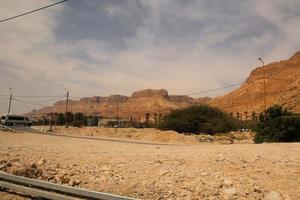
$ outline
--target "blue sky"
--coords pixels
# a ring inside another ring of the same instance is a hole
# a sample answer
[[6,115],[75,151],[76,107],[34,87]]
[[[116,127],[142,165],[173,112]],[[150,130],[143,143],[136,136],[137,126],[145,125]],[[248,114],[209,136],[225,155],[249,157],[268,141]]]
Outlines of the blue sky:
[[[134,91],[147,88],[164,88],[174,94],[186,94],[219,87],[246,79],[251,70],[259,65],[257,57],[263,57],[267,63],[287,58],[300,49],[300,0],[243,0],[119,0],[70,0],[65,3],[34,14],[6,22],[0,24],[0,94],[7,94],[10,86],[16,95],[59,95],[65,93],[62,85],[69,90],[73,97],[116,94],[122,94],[129,95]],[[55,2],[46,0],[29,0],[21,3],[17,0],[4,1],[0,0],[0,19],[5,18]],[[31,104],[25,106],[15,102],[14,112],[23,112],[39,106]],[[4,96],[0,101],[0,112],[6,112],[7,103]],[[227,90],[202,95],[209,96],[223,95]]]

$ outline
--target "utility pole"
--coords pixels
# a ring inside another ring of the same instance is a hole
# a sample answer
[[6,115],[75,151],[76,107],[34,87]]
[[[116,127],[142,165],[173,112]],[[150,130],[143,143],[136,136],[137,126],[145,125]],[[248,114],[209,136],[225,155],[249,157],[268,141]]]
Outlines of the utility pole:
[[10,92],[9,105],[8,110],[8,114],[10,114],[11,110],[12,94],[11,89],[12,88],[9,88]]
[[69,94],[69,91],[67,91],[66,98],[66,102],[65,117],[65,127],[68,128],[68,122],[67,118],[68,108]]
[[119,105],[117,103],[117,119],[119,122]]
[[53,130],[52,129],[52,125],[53,113],[50,113],[48,117],[49,119],[49,131],[52,132]]
[[264,62],[262,58],[257,59],[260,61],[261,61],[263,66],[262,65],[263,73],[263,82],[264,96],[264,111],[266,117],[267,104],[266,93],[266,77],[265,70],[265,66]]

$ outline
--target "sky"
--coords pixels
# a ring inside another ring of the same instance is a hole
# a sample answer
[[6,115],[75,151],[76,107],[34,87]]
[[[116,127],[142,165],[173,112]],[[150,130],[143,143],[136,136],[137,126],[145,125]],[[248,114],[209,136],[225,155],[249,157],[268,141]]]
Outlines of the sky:
[[[104,96],[114,94],[130,95],[134,91],[149,88],[155,89],[164,88],[168,90],[170,94],[178,94],[183,95],[221,87],[245,80],[251,71],[260,65],[257,58],[261,57],[268,63],[289,58],[300,49],[300,0],[292,0],[175,0],[69,0],[64,3],[33,14],[0,23],[0,113],[7,113],[9,88],[11,88],[13,95],[12,112],[17,113],[27,112],[34,108],[38,108],[44,105],[50,105],[57,100],[64,98],[67,89],[70,93],[71,98],[76,99],[85,96]],[[28,0],[24,1],[14,0],[0,0],[0,20],[59,1],[49,0]],[[199,94],[193,97],[208,96],[214,97],[225,93],[235,88],[230,88],[216,92]],[[50,98],[28,98],[19,96],[55,96]]]

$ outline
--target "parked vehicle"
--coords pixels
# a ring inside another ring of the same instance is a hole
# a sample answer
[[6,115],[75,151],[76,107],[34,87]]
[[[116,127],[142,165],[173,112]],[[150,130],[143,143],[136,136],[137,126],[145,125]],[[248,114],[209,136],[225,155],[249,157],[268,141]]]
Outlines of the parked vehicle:
[[20,115],[6,114],[7,115],[2,115],[1,118],[1,124],[8,126],[31,126],[32,124],[31,120],[28,117]]

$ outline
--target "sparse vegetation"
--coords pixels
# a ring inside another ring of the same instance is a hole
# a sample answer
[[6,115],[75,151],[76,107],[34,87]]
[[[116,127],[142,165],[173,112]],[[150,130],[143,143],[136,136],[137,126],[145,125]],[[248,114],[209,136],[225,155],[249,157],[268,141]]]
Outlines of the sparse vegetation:
[[282,106],[276,105],[271,107],[267,110],[265,115],[263,114],[260,115],[260,120],[257,133],[254,139],[255,143],[272,142],[300,142],[300,115],[296,115],[283,108]]
[[65,123],[65,115],[63,113],[59,113],[57,116],[57,125],[64,125]]
[[74,115],[73,122],[73,126],[78,127],[82,127],[80,126],[86,125],[86,120],[87,122],[86,116],[82,113],[78,112],[80,113],[75,113]]
[[73,120],[74,116],[72,112],[67,112],[65,118],[66,122],[69,124],[73,122]]
[[207,105],[202,105],[198,106],[193,106],[180,110],[176,110],[172,111],[169,115],[164,116],[160,121],[158,127],[162,130],[172,130],[176,131],[180,133],[189,133],[198,134],[205,133],[209,134],[222,133],[230,131],[235,129],[237,124],[235,119],[229,115],[217,108],[214,108]]

